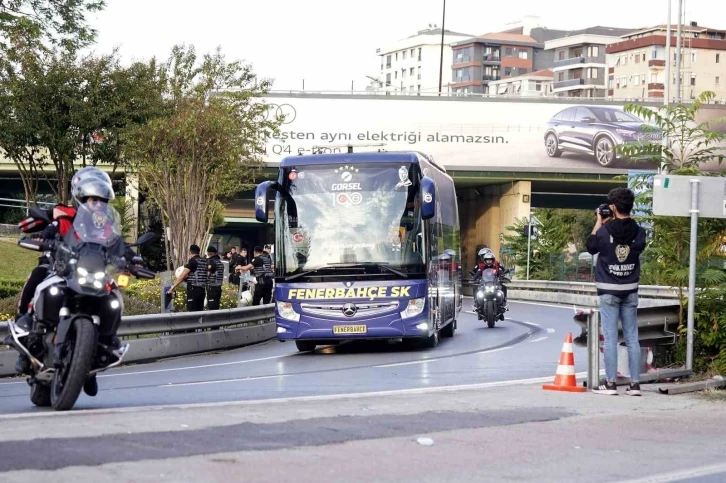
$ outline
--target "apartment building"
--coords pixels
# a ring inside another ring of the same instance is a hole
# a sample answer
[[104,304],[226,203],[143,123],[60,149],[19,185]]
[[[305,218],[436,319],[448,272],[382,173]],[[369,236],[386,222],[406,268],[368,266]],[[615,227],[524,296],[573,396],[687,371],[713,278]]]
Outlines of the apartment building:
[[544,52],[552,52],[552,69],[554,76],[553,95],[560,97],[578,97],[603,98],[607,97],[608,68],[606,54],[606,45],[621,41],[621,36],[632,32],[632,29],[627,29],[598,26],[570,32],[566,35],[556,39],[545,41]]
[[[384,48],[377,49],[376,53],[381,58],[381,68],[379,80],[379,89],[388,92],[399,92],[403,93],[420,92],[438,92],[441,52],[441,42],[442,32],[440,28],[429,28],[420,31],[416,34]],[[451,71],[449,67],[452,62],[451,44],[471,37],[470,34],[460,33],[447,30],[444,33],[444,47],[442,84],[444,91],[451,82]]]
[[566,35],[567,31],[553,30],[542,27],[517,26],[504,32],[491,33],[471,38],[452,44],[453,57],[452,70],[452,91],[461,94],[481,93],[491,95],[490,83],[550,68],[553,60],[553,52],[544,51],[544,43],[548,40]]
[[518,76],[490,82],[489,85],[489,95],[493,97],[539,97],[552,95],[553,82],[554,74],[552,70],[545,69]]
[[695,21],[690,24],[682,27],[682,51],[680,69],[676,65],[676,25],[672,26],[671,51],[671,59],[667,59],[665,48],[667,32],[667,26],[662,25],[640,30],[621,36],[620,40],[607,46],[606,51],[608,58],[609,71],[608,96],[614,98],[635,99],[662,98],[666,89],[665,67],[667,61],[671,63],[671,98],[675,97],[676,76],[680,74],[681,84],[680,99],[693,99],[705,91],[713,91],[718,99],[726,99],[726,31],[698,26]]

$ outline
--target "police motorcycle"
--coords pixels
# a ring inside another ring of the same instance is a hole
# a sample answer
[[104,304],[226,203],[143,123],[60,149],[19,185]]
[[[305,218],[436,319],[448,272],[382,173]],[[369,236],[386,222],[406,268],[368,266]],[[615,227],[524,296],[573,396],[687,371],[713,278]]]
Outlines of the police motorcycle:
[[[85,206],[79,207],[71,228],[65,236],[58,235],[51,241],[23,238],[17,242],[20,247],[45,253],[50,263],[50,274],[37,288],[32,302],[33,314],[32,328],[25,330],[9,320],[10,336],[6,343],[29,357],[31,367],[29,380],[31,401],[37,406],[51,406],[57,410],[68,410],[73,407],[86,381],[98,373],[119,365],[129,349],[129,343],[116,348],[110,342],[120,324],[124,306],[119,287],[128,286],[129,274],[141,279],[154,279],[154,273],[143,267],[143,260],[130,248],[152,242],[157,237],[152,233],[143,234],[133,245],[124,243],[121,232],[118,213],[110,206],[102,202],[101,210],[93,211]],[[45,212],[36,208],[30,208],[30,216],[50,222]]]
[[[498,271],[494,268],[484,268],[478,285],[475,294],[474,306],[479,320],[486,320],[488,328],[493,328],[497,320],[503,320],[506,309],[506,303],[502,287],[502,283],[507,283],[511,281],[507,276],[499,276]],[[511,270],[504,273],[510,274]]]

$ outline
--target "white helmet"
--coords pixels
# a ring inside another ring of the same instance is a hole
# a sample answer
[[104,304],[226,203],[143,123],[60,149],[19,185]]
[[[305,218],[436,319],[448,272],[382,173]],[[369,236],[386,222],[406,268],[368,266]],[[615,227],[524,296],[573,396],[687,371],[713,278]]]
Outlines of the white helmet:
[[86,198],[91,197],[102,199],[109,202],[115,199],[115,195],[113,189],[112,184],[99,177],[93,176],[88,176],[80,181],[72,187],[71,193],[74,205],[78,207],[85,202]]
[[100,169],[94,166],[89,166],[81,169],[75,173],[71,180],[71,189],[84,179],[91,177],[97,178],[107,182],[110,186],[113,183],[109,175]]
[[175,271],[175,278],[178,278],[182,273],[185,267],[183,266],[179,266]]
[[240,297],[240,306],[248,306],[252,305],[253,299],[252,295],[249,290],[242,292],[242,293]]

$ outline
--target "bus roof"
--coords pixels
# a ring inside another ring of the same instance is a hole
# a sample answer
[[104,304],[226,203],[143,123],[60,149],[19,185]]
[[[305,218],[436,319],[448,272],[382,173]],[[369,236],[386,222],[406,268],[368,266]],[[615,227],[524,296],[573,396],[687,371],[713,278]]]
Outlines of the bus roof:
[[[293,166],[299,166],[323,164],[339,164],[360,162],[371,163],[419,163],[419,157],[426,158],[423,154],[415,152],[358,152],[356,153],[344,153],[290,156],[283,158],[280,163],[281,168]],[[430,160],[426,160],[430,163],[436,165]]]

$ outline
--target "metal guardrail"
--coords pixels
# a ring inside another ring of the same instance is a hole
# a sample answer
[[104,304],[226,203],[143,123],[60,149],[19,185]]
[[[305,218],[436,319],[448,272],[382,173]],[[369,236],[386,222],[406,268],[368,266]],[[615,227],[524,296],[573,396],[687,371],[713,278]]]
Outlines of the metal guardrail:
[[[123,338],[138,336],[143,337],[129,340],[130,348],[123,362],[142,362],[172,357],[240,347],[269,340],[275,337],[274,304],[213,311],[157,314],[123,317],[118,335]],[[0,351],[0,377],[15,375],[14,365],[18,355],[15,350]],[[0,322],[0,334],[7,332],[7,322]],[[159,334],[154,337],[147,337],[153,334]]]

